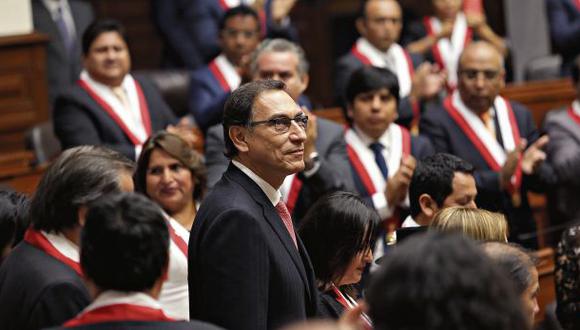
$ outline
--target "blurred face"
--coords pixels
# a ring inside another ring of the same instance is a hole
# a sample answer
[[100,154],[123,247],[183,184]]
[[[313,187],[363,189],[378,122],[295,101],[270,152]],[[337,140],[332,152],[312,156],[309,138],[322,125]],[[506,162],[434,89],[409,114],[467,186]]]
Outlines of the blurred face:
[[280,118],[294,119],[304,115],[303,111],[285,91],[267,91],[258,96],[255,102],[251,123],[263,122],[259,124],[251,124],[251,127],[236,127],[230,128],[230,136],[238,148],[240,160],[262,178],[275,188],[279,187],[286,176],[290,174],[302,171],[304,167],[303,155],[306,136],[305,126],[301,126],[297,121],[290,121],[290,126],[283,130],[275,126],[270,120]]
[[473,111],[478,114],[488,111],[492,105],[495,98],[499,93],[500,89],[504,87],[504,72],[499,53],[489,45],[480,44],[473,47],[468,47],[460,58],[460,62],[458,74],[458,89],[464,103]]
[[354,124],[366,134],[372,138],[377,139],[387,130],[390,124],[396,120],[397,116],[397,104],[395,96],[391,95],[388,89],[384,88],[382,89],[359,94],[355,98],[353,104],[349,106],[348,113]]
[[237,15],[230,18],[225,22],[225,27],[220,33],[220,43],[222,50],[228,59],[235,65],[240,65],[243,58],[247,57],[256,47],[259,41],[259,25],[255,18],[252,16]]
[[121,36],[118,32],[103,32],[93,42],[83,60],[84,67],[92,78],[101,83],[111,86],[119,86],[130,69],[131,62],[127,45]]
[[179,161],[161,149],[154,149],[151,154],[146,174],[146,192],[149,197],[160,205],[167,213],[171,215],[185,208],[188,204],[193,203],[193,195],[194,185],[191,171]]
[[334,283],[339,286],[359,283],[365,268],[368,264],[372,262],[373,258],[372,250],[369,247],[367,250],[361,251],[352,259],[343,276],[339,281],[339,283]]
[[298,56],[291,52],[268,52],[261,54],[257,60],[257,70],[254,74],[253,80],[263,80],[270,79],[282,81],[286,84],[286,88],[291,97],[296,101],[306,88],[308,84],[308,75],[303,75],[301,76],[298,70],[299,60]]
[[365,13],[366,17],[362,18],[357,21],[357,28],[360,34],[364,37],[375,47],[382,51],[387,51],[391,45],[399,39],[402,27],[402,16],[401,9],[397,2],[392,0],[373,0],[366,3]]
[[535,267],[530,270],[532,274],[532,281],[526,290],[522,293],[521,298],[524,308],[524,312],[528,319],[531,326],[534,321],[534,317],[539,311],[539,307],[537,299],[538,294],[539,290],[538,273]]
[[452,183],[452,192],[443,202],[442,208],[457,206],[472,208],[476,208],[475,199],[477,195],[477,191],[475,181],[472,175],[459,172],[455,172],[454,177]]
[[447,20],[453,20],[457,14],[461,9],[463,2],[462,0],[434,0],[432,1],[435,13],[435,14],[439,19],[444,21]]

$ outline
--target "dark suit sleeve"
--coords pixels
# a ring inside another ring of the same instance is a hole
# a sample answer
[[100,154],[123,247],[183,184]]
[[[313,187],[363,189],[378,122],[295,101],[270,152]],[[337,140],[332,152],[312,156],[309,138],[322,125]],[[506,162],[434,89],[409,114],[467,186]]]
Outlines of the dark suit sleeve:
[[[551,37],[555,47],[563,54],[575,54],[580,52],[580,46],[578,42],[580,38],[580,20],[572,18],[569,15],[562,0],[547,0],[546,3],[547,15],[548,15]],[[570,1],[571,6],[573,1]]]
[[413,137],[411,138],[415,141],[414,142],[412,146],[412,153],[417,160],[419,161],[425,158],[434,154],[435,150],[432,145],[430,141],[424,136],[416,136],[418,137]]
[[40,329],[46,327],[60,325],[73,318],[84,308],[90,303],[89,298],[85,291],[70,283],[61,283],[56,285],[46,288],[36,304],[32,310],[27,327],[27,329]]
[[204,253],[200,260],[200,266],[205,268],[204,274],[211,274],[211,278],[201,278],[207,285],[200,286],[202,291],[201,295],[208,298],[204,303],[205,315],[204,320],[224,327],[228,329],[253,330],[267,330],[269,276],[270,278],[269,254],[265,235],[253,214],[238,209],[223,212],[214,219],[203,238],[198,244]]
[[191,113],[194,117],[199,127],[205,132],[210,126],[218,124],[221,122],[224,104],[230,93],[222,93],[218,95],[212,92],[210,87],[201,75],[199,75],[194,72],[191,78],[189,107]]
[[207,172],[208,187],[212,188],[222,176],[229,164],[229,161],[224,154],[225,144],[223,134],[223,128],[221,124],[210,127],[207,132],[205,142],[205,152]]
[[109,144],[103,143],[93,120],[86,109],[81,105],[65,97],[60,96],[56,101],[53,116],[54,130],[55,134],[61,142],[63,149],[71,148],[76,146],[85,145],[102,145],[106,147],[117,151],[123,154],[130,159],[135,159],[135,151],[133,145],[124,144],[120,143],[116,144]]
[[442,114],[437,112],[443,111],[440,109],[434,109],[431,111],[426,112],[424,116],[423,115],[420,121],[420,129],[421,135],[425,136],[431,143],[436,152],[451,153],[450,147],[449,135],[446,129],[440,121],[438,117]]
[[272,0],[268,0],[265,5],[266,15],[267,34],[267,38],[283,38],[294,42],[298,42],[298,33],[293,24],[289,20],[290,17],[288,15],[288,20],[282,24],[278,24],[273,21],[271,12]]
[[414,118],[413,105],[408,96],[401,99],[398,106],[398,117],[396,121],[396,123],[407,128],[410,128],[413,118]]
[[556,173],[561,182],[568,182],[576,185],[580,185],[580,145],[569,130],[554,120],[552,120],[548,117],[545,125],[545,129],[550,139],[548,146],[548,158]]

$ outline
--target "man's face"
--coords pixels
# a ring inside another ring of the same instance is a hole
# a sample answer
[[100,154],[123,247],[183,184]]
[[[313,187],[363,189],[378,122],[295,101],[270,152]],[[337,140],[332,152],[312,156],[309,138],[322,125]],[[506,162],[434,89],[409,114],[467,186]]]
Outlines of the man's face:
[[301,76],[298,70],[299,60],[298,56],[291,52],[265,52],[259,56],[256,63],[257,65],[256,72],[254,72],[253,80],[263,80],[270,79],[282,81],[286,84],[286,89],[289,95],[296,101],[306,88],[308,84],[308,75],[304,74]]
[[445,208],[455,206],[465,207],[472,208],[476,208],[475,199],[477,195],[477,191],[474,177],[470,174],[459,172],[455,172],[452,183],[452,191],[450,195],[443,201],[443,205],[441,205],[441,208]]
[[366,3],[365,12],[366,17],[360,18],[357,22],[357,28],[360,34],[364,37],[375,47],[382,51],[387,51],[391,45],[399,39],[402,27],[402,18],[401,9],[397,2],[392,0],[373,0]]
[[118,32],[102,32],[93,42],[83,60],[84,67],[92,78],[101,83],[111,86],[118,86],[122,81],[130,69],[131,62],[127,45],[121,36]]
[[439,19],[444,20],[451,20],[455,18],[457,14],[460,10],[463,2],[462,0],[433,0],[432,2],[435,14]]
[[241,64],[242,60],[246,57],[255,49],[259,42],[260,33],[259,32],[259,24],[253,16],[247,15],[238,15],[229,18],[225,23],[224,29],[220,33],[220,43],[222,50],[228,59],[236,66]]
[[523,306],[525,314],[530,325],[533,325],[535,314],[539,313],[539,307],[537,299],[539,288],[538,273],[535,267],[531,267],[530,271],[532,275],[532,279],[531,283],[521,295],[521,299]]
[[479,114],[489,110],[499,92],[504,86],[504,72],[499,53],[488,45],[481,45],[467,48],[460,60],[458,75],[458,89],[464,103],[473,111]]
[[366,134],[372,138],[377,139],[386,131],[391,123],[395,121],[398,115],[396,98],[385,88],[382,89],[359,94],[355,98],[353,104],[348,106],[348,114],[354,124]]
[[[255,173],[275,187],[281,183],[287,175],[299,172],[304,169],[303,153],[306,134],[305,128],[300,126],[296,121],[291,121],[289,129],[280,131],[268,123],[260,124],[242,128],[244,141],[240,154],[249,164],[247,164]],[[263,93],[255,100],[251,122],[260,122],[283,117],[292,119],[304,114],[302,110],[286,92],[276,90]]]

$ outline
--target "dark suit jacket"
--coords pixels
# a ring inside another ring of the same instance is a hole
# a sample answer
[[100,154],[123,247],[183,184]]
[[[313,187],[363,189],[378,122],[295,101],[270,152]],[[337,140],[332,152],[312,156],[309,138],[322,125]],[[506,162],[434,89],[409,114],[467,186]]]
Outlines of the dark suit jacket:
[[231,164],[223,177],[209,194],[199,210],[191,232],[189,244],[189,276],[190,318],[214,323],[227,329],[254,330],[276,329],[286,324],[315,316],[317,307],[317,295],[311,263],[301,240],[297,236],[298,250],[274,207],[259,186],[235,166]]
[[47,327],[59,325],[72,318],[91,302],[89,294],[82,280],[73,269],[37,248],[25,242],[21,242],[5,260],[0,268],[0,320],[0,329],[7,330],[35,330]]
[[[335,97],[338,104],[345,105],[345,101],[344,98],[348,82],[353,72],[365,65],[350,51],[344,55],[336,62],[335,73]],[[412,105],[408,97],[400,99],[398,110],[399,116],[396,122],[399,124],[409,128],[414,115]],[[410,54],[411,59],[415,68],[423,62],[423,58],[419,55],[414,54]]]
[[[102,145],[120,152],[129,158],[135,160],[134,144],[119,126],[85,90],[76,84],[66,92],[58,97],[55,106],[53,117],[55,134],[65,149],[80,145]],[[142,78],[134,77],[140,84],[147,102],[151,120],[152,132],[164,129],[168,124],[175,124],[177,120],[174,115],[151,82]]]
[[46,34],[50,37],[50,41],[47,46],[47,72],[49,95],[51,106],[58,95],[75,82],[78,78],[82,68],[81,59],[81,38],[88,25],[93,21],[94,16],[91,4],[87,1],[79,0],[69,0],[70,9],[75,24],[76,36],[73,50],[70,56],[66,53],[60,33],[56,24],[53,20],[50,13],[41,0],[32,0],[32,9],[34,29],[38,31]]
[[[219,24],[224,14],[224,10],[221,6],[219,0],[152,0],[152,11],[153,19],[160,32],[165,44],[164,61],[167,66],[174,67],[185,67],[189,69],[196,69],[208,62],[219,53],[218,37],[219,33]],[[279,37],[297,41],[297,32],[292,25],[278,26],[271,20],[271,0],[266,0],[266,34],[269,39]]]
[[318,316],[325,319],[331,319],[338,320],[342,315],[344,311],[344,307],[336,300],[335,295],[331,292],[322,292],[318,295],[320,300],[318,311]]
[[[318,171],[309,178],[300,173],[299,178],[304,182],[292,215],[295,222],[297,222],[304,216],[308,209],[320,196],[332,191],[348,189],[348,181],[343,180],[344,176],[340,170],[348,167],[348,161],[343,134],[344,131],[342,126],[322,118],[317,118],[318,132],[318,137],[315,143],[321,161],[321,165]],[[208,171],[208,184],[211,188],[219,180],[227,168],[229,161],[224,155],[225,144],[222,124],[211,127],[207,132],[205,149],[206,163]]]
[[[555,181],[555,176],[552,167],[545,163],[540,168],[537,175],[523,176],[521,191],[522,202],[519,208],[514,207],[510,196],[499,188],[499,173],[492,170],[468,138],[443,107],[430,110],[422,119],[420,125],[421,132],[431,140],[437,152],[443,152],[453,154],[471,163],[476,169],[474,175],[478,191],[476,202],[478,207],[494,211],[498,211],[505,214],[510,225],[510,240],[532,247],[536,246],[535,238],[525,241],[517,236],[524,233],[535,233],[535,224],[527,198],[527,191],[531,189],[535,191],[544,191],[545,187]],[[540,137],[533,120],[530,111],[518,103],[510,102],[515,115],[521,138],[527,139],[529,146]],[[501,134],[496,118],[496,133],[499,143],[503,145]]]
[[84,330],[157,330],[161,329],[176,330],[220,330],[222,328],[203,322],[196,321],[164,322],[151,322],[129,321],[122,322],[109,322],[65,328],[67,327],[54,327],[45,330],[63,330],[67,329]]
[[568,76],[571,74],[571,70],[575,57],[580,54],[580,45],[578,41],[580,38],[580,11],[573,0],[546,0],[546,6],[551,36],[554,47],[563,57],[562,68],[562,74]]
[[219,124],[222,119],[222,115],[225,102],[230,94],[230,90],[224,90],[215,76],[211,71],[207,65],[191,73],[191,78],[189,103],[190,111],[199,127],[205,132],[211,126]]

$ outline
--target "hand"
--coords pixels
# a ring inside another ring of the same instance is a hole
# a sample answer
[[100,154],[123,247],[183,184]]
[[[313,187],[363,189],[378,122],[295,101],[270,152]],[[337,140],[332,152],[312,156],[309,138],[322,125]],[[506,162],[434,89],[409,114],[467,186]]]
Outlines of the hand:
[[172,125],[168,125],[166,128],[167,132],[178,135],[181,138],[187,143],[189,147],[201,152],[203,150],[203,146],[204,142],[202,133],[195,127],[189,123],[188,125],[189,120],[184,120],[187,118],[183,118],[176,126]]
[[471,13],[466,15],[467,25],[471,28],[477,32],[483,27],[487,25],[486,18],[483,14]]
[[344,311],[338,321],[338,325],[339,329],[344,330],[363,330],[364,326],[361,320],[361,315],[368,309],[366,304],[362,301],[357,301],[358,305],[351,309]]
[[306,170],[310,169],[314,165],[308,157],[314,152],[316,152],[316,145],[315,145],[318,134],[317,125],[317,119],[315,115],[305,107],[303,105],[302,109],[304,114],[308,116],[308,124],[306,129],[306,133],[307,137],[304,146],[304,154],[305,160]]
[[515,149],[508,153],[506,160],[500,172],[500,187],[503,189],[509,186],[511,178],[514,174],[517,168],[518,162],[523,150],[526,148],[527,142],[525,139],[522,139]]
[[416,70],[412,80],[411,94],[410,92],[410,96],[417,100],[423,100],[430,99],[438,95],[440,91],[444,88],[447,75],[446,71],[441,69],[438,65],[427,62],[423,62]]
[[449,20],[451,21],[443,21],[441,26],[441,30],[437,33],[436,38],[437,36],[437,40],[445,38],[451,38],[453,32],[454,26],[454,21]]
[[542,149],[546,146],[549,141],[549,138],[546,134],[534,142],[524,153],[522,159],[522,172],[527,175],[534,174],[539,167],[546,158],[546,153]]
[[272,18],[276,24],[281,24],[283,20],[287,17],[294,6],[297,0],[273,0],[271,7]]
[[392,207],[399,204],[405,199],[412,176],[416,166],[416,161],[414,157],[410,155],[403,157],[399,168],[395,175],[388,179],[385,193],[387,200],[389,206]]

